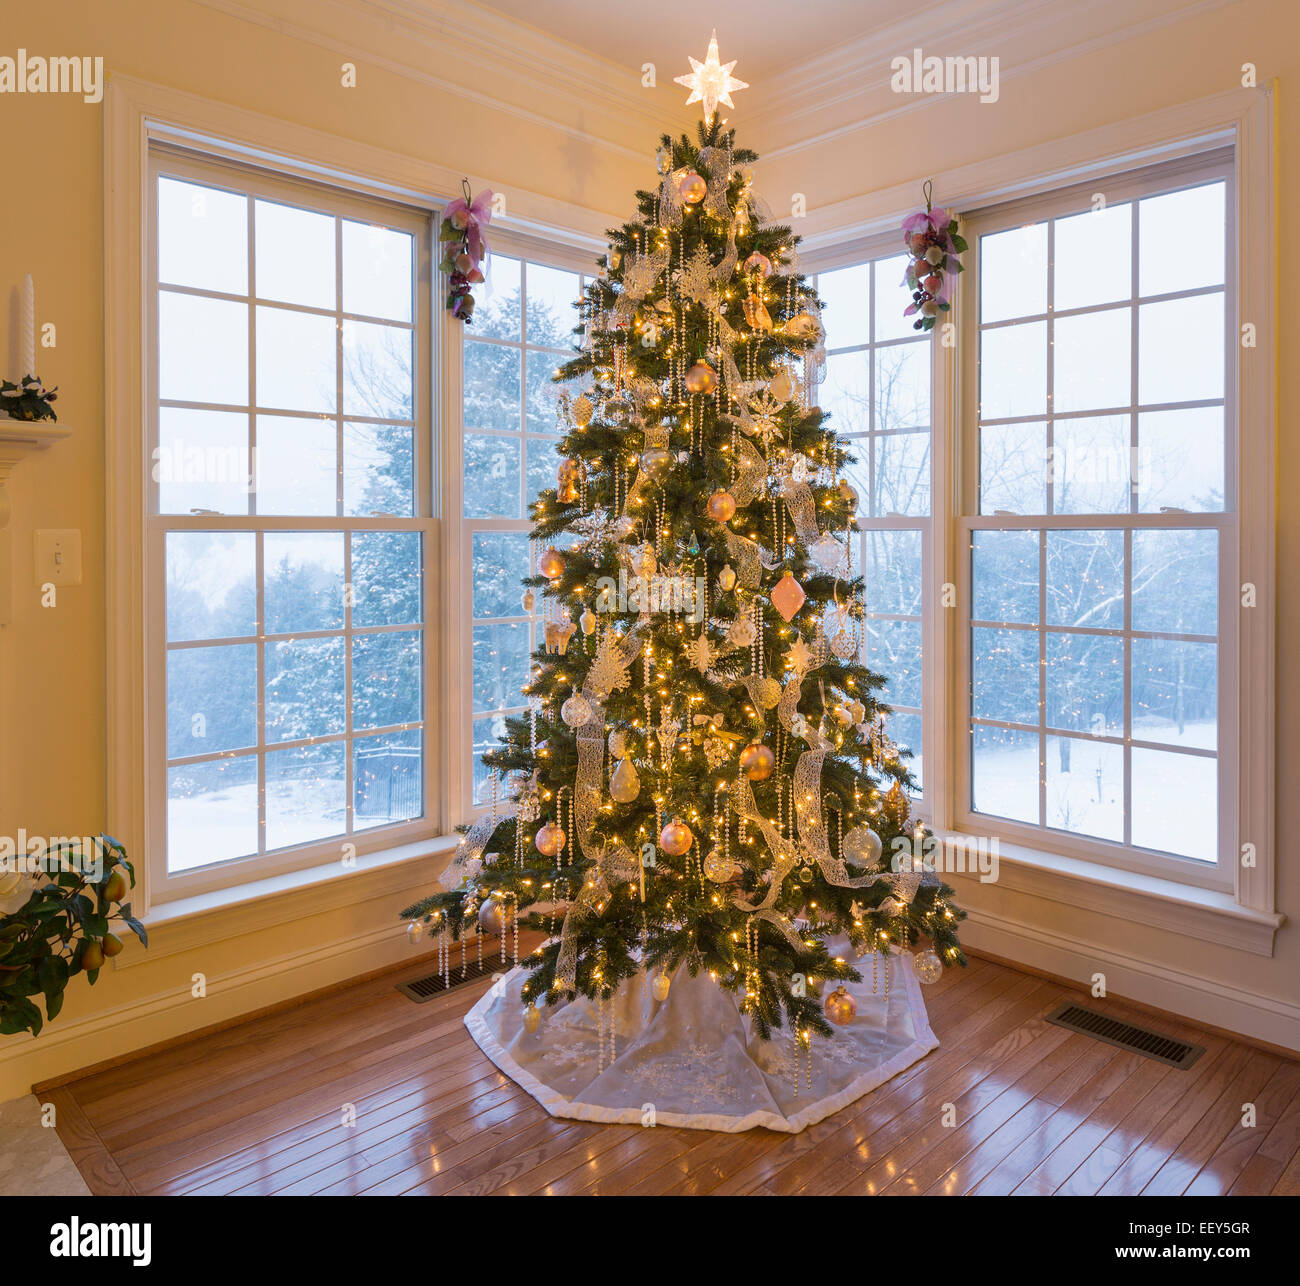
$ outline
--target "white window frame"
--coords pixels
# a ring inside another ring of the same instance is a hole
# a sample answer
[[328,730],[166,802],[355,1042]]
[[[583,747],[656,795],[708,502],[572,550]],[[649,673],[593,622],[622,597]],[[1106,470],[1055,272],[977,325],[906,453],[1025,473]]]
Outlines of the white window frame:
[[[937,328],[929,334],[931,374],[930,417],[930,504],[926,515],[870,516],[868,496],[860,496],[855,529],[857,543],[854,575],[865,576],[865,534],[874,531],[917,531],[921,536],[922,587],[933,585],[936,514],[941,491],[946,501],[946,476],[936,444],[941,430],[938,397],[940,382],[935,376],[941,360]],[[936,643],[936,596],[923,588],[920,613],[922,660],[920,709],[923,764],[921,790],[912,796],[914,813],[927,816],[935,793],[934,780],[942,782],[945,774],[939,764],[944,756],[933,753],[944,746],[938,722],[944,715],[937,707],[937,695],[943,690],[931,660]],[[808,272],[815,284],[822,273],[898,257],[906,252],[900,232],[889,235],[877,235],[854,244],[848,256],[828,258],[820,253],[809,260]],[[904,338],[875,341],[874,296],[868,301],[870,342],[829,348],[828,355],[862,351],[869,354],[874,399],[874,357],[877,347],[928,341]],[[847,440],[851,451],[856,443],[864,443],[871,453],[880,434],[873,430]],[[869,599],[864,603],[868,618],[891,619],[895,614],[873,612]],[[846,430],[831,415],[828,426],[839,435]],[[879,694],[881,702],[892,706],[888,685]],[[870,478],[875,478],[874,461],[870,462]],[[872,667],[864,655],[862,663]]]
[[[277,923],[291,906],[319,909],[424,886],[432,876],[406,873],[449,855],[459,839],[454,828],[469,819],[460,804],[466,765],[456,750],[464,726],[457,698],[465,659],[456,655],[466,580],[446,515],[459,512],[461,329],[442,309],[442,281],[435,271],[420,286],[431,293],[430,364],[434,375],[430,407],[432,534],[425,547],[426,599],[434,604],[426,623],[427,716],[426,755],[435,786],[414,839],[363,852],[346,867],[336,853],[325,862],[272,877],[250,869],[248,882],[177,897],[157,880],[145,802],[150,768],[146,734],[152,679],[146,661],[144,582],[148,307],[146,221],[149,197],[148,148],[157,142],[397,204],[437,221],[449,197],[461,188],[462,171],[131,77],[116,74],[106,90],[104,120],[105,473],[107,497],[105,566],[107,615],[106,829],[124,843],[136,864],[135,911],[153,923],[191,923],[185,941],[208,941],[211,910],[247,905],[244,923]],[[509,210],[492,221],[492,247],[588,271],[606,245],[602,233],[614,216],[588,205],[512,189]],[[474,185],[502,188],[501,183],[478,179]]]
[[[450,424],[456,427],[448,434],[444,497],[454,605],[448,655],[449,706],[452,716],[448,737],[448,794],[460,823],[490,812],[490,802],[475,804],[473,797],[473,604],[473,534],[484,531],[531,532],[531,523],[526,511],[518,518],[464,518],[464,351],[468,332],[459,325],[451,328],[446,352],[445,383]],[[492,254],[580,274],[584,286],[597,272],[596,256],[607,248],[587,238],[514,229],[491,234]],[[519,340],[480,340],[523,351],[561,353],[528,342],[525,297]],[[540,619],[536,608],[530,623],[530,653],[538,646]],[[521,425],[526,426],[527,379],[521,369]],[[526,458],[521,450],[521,488],[527,494]],[[534,574],[537,549],[529,540],[529,571]],[[520,707],[503,713],[514,715],[527,710],[521,699]],[[528,620],[521,606],[518,617],[510,622]],[[520,438],[528,437],[524,426]]]
[[[434,585],[427,553],[423,557],[420,635],[424,660],[421,720],[423,810],[419,818],[375,828],[356,829],[320,840],[212,862],[186,870],[169,870],[167,822],[168,796],[166,680],[167,669],[165,540],[174,531],[343,532],[346,558],[352,532],[382,530],[419,532],[424,550],[436,548],[431,495],[431,366],[432,304],[429,286],[432,237],[430,214],[312,181],[159,143],[148,148],[146,215],[146,458],[152,458],[159,431],[158,332],[157,222],[158,180],[164,177],[239,193],[248,200],[250,267],[255,253],[251,232],[254,202],[263,198],[345,219],[378,220],[413,235],[417,289],[413,300],[414,422],[414,515],[409,517],[160,514],[157,481],[145,482],[143,583],[146,671],[153,679],[146,692],[148,768],[144,786],[150,883],[157,901],[172,900],[286,873],[348,854],[364,854],[428,836],[439,795],[430,752],[431,714],[437,708],[436,675],[428,663],[430,626],[435,614]],[[280,747],[264,744],[263,705],[259,681],[255,759],[258,768],[259,836],[265,817],[265,755]],[[303,745],[329,741],[343,745],[348,788],[347,815],[351,820],[354,735],[348,710],[343,738],[308,739]],[[255,388],[255,307],[272,306],[248,293],[249,337],[250,396]],[[266,640],[259,557],[257,635],[238,640],[262,651]],[[337,370],[338,424],[343,424],[342,366]],[[340,636],[349,649],[353,638],[350,609]],[[249,415],[255,426],[257,406],[221,407]],[[336,245],[336,288],[342,290],[340,250]],[[212,292],[180,288],[184,294],[233,298]],[[206,646],[224,640],[200,640],[180,646]],[[230,756],[224,752],[200,757],[219,761]]]
[[[1104,193],[1108,208],[1127,202],[1133,204],[1133,296],[1098,307],[1067,310],[1070,316],[1131,307],[1134,332],[1138,324],[1136,205],[1142,198],[1218,181],[1225,182],[1225,338],[1237,334],[1234,179],[1230,157],[1219,150],[1148,169],[1102,178],[985,212],[974,212],[962,222],[970,248],[962,281],[965,292],[960,339],[963,358],[962,439],[958,472],[956,534],[960,549],[969,550],[975,532],[983,530],[1041,532],[1056,530],[1214,530],[1218,535],[1217,744],[1217,860],[1211,863],[979,812],[972,805],[972,770],[969,733],[972,725],[1000,727],[1000,721],[973,720],[967,694],[963,708],[950,710],[952,777],[951,821],[954,829],[1028,847],[1048,847],[1062,855],[1213,889],[1230,890],[1238,826],[1234,804],[1237,781],[1236,729],[1233,709],[1240,682],[1235,633],[1229,628],[1237,595],[1230,572],[1237,563],[1237,489],[1236,372],[1232,362],[1225,359],[1224,416],[1225,438],[1224,509],[1218,512],[1018,515],[980,514],[979,326],[978,307],[980,237],[1026,224],[1042,222],[1088,210],[1094,193]],[[971,648],[972,560],[968,553],[956,561],[959,642],[954,651],[957,691],[972,692]],[[1120,746],[1125,762],[1124,825],[1132,823],[1130,755],[1135,738],[1119,733],[1100,740]],[[1032,629],[1041,650],[1054,632],[1043,617],[1046,591],[1040,542],[1039,621]],[[1130,405],[1078,414],[1137,414],[1138,353],[1133,339]],[[1132,571],[1132,541],[1125,539],[1126,576]],[[1129,637],[1129,598],[1125,597],[1124,628],[1117,637]],[[1049,343],[1056,312],[1054,306],[1045,316]],[[1040,755],[1056,730],[1050,727],[1040,737]],[[1040,768],[1039,801],[1042,810],[1047,790]],[[1054,413],[1049,408],[1042,417],[1051,424]],[[1126,698],[1125,724],[1132,715]]]
[[[1237,288],[1227,308],[1256,329],[1256,348],[1229,345],[1228,387],[1236,389],[1236,555],[1221,550],[1221,646],[1235,661],[1236,687],[1221,693],[1220,756],[1233,760],[1235,781],[1220,813],[1230,813],[1234,829],[1227,853],[1249,852],[1251,863],[1234,862],[1230,884],[1216,888],[1185,883],[1161,873],[1111,867],[1064,852],[1057,832],[1037,832],[1024,843],[1000,845],[1000,887],[1268,956],[1283,918],[1276,910],[1275,615],[1275,502],[1273,472],[1277,431],[1277,344],[1276,101],[1272,87],[1234,90],[933,175],[940,202],[955,210],[986,210],[1086,184],[1095,192],[1131,172],[1232,147],[1234,242],[1226,272]],[[926,633],[925,818],[938,834],[963,843],[988,834],[988,822],[961,815],[968,695],[958,659],[963,651],[963,568],[969,566],[961,498],[965,453],[978,441],[961,402],[972,291],[963,273],[951,313],[957,342],[937,345],[933,367],[932,513],[936,531],[926,599],[935,627]],[[900,221],[917,205],[914,183],[879,190],[828,210],[800,247],[806,272],[855,263],[901,242]],[[978,879],[955,879],[977,922],[985,918]],[[1258,606],[1243,611],[1228,587],[1252,584]],[[945,608],[944,591],[957,595],[958,610]],[[1097,525],[1085,515],[1072,526]]]

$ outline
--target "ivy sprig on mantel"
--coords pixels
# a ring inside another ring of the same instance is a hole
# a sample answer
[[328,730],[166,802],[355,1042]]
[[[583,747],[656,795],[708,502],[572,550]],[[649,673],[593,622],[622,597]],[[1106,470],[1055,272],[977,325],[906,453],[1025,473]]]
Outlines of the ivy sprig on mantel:
[[38,376],[28,374],[17,383],[0,379],[0,412],[6,413],[13,419],[29,422],[45,419],[57,421],[57,416],[50,404],[57,399],[57,388],[45,389]]

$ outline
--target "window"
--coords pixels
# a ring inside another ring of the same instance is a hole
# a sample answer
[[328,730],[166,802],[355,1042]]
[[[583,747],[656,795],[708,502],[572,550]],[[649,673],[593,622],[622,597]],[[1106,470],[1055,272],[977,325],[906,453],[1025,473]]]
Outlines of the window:
[[530,542],[530,508],[542,489],[555,486],[560,434],[557,424],[558,388],[552,381],[558,367],[573,355],[575,310],[585,280],[581,273],[526,257],[496,255],[490,260],[490,275],[471,324],[463,330],[462,557],[471,567],[459,649],[472,659],[459,727],[470,729],[470,742],[461,753],[473,762],[466,806],[471,809],[490,803],[489,773],[481,759],[505,732],[505,716],[526,711],[521,689],[529,680],[532,650],[540,644],[539,624],[524,606],[522,580],[535,573]]
[[911,296],[902,282],[908,257],[896,254],[818,273],[816,280],[827,334],[825,378],[818,391],[818,402],[857,459],[845,474],[860,495],[855,563],[864,578],[863,663],[889,680],[881,696],[894,710],[886,729],[893,740],[914,755],[909,765],[920,789],[924,784],[923,712],[927,705],[923,661],[929,622],[924,607],[931,556],[932,337],[914,330],[912,319],[903,316]]
[[1220,872],[1220,855],[1233,851],[1231,761],[1220,753],[1225,699],[1237,685],[1221,621],[1230,620],[1236,537],[1232,368],[1230,157],[1215,157],[971,218],[972,271],[964,280],[968,351],[963,481],[969,613],[965,629],[967,707],[959,820],[1012,839],[1049,831],[1061,851],[1210,884],[1231,882],[1231,862]]
[[363,849],[412,835],[428,812],[425,560],[429,531],[429,301],[417,283],[428,270],[428,216],[393,205],[160,149],[151,155],[148,422],[150,448],[145,582],[152,683],[165,685],[165,705],[150,729],[149,797],[150,852],[158,854],[153,890],[194,891],[337,855],[344,843]]

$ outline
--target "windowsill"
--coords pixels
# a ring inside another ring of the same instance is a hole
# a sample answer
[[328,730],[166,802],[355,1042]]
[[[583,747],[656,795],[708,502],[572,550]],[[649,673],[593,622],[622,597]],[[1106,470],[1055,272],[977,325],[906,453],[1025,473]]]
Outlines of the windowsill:
[[[1109,866],[1017,845],[999,844],[997,886],[1189,936],[1201,942],[1213,942],[1258,955],[1272,956],[1276,930],[1285,922],[1285,915],[1248,908],[1238,903],[1231,892],[1199,887],[1144,873],[1128,872]],[[947,876],[956,888],[980,883],[979,873],[953,873]],[[970,838],[953,831],[951,838],[958,844]]]
[[221,938],[228,938],[341,907],[433,886],[462,838],[455,834],[417,841],[357,855],[352,866],[344,868],[338,860],[224,888],[163,902],[152,907],[142,919],[151,936],[150,950],[124,953],[114,967],[132,967]]

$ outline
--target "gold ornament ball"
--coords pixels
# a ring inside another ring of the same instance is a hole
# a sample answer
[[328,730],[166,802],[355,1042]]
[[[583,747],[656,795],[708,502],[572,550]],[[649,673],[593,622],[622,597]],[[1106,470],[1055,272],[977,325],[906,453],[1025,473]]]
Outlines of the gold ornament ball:
[[728,638],[736,647],[747,648],[752,644],[757,636],[756,628],[750,615],[747,613],[736,618],[729,629]]
[[694,838],[692,831],[684,823],[674,820],[665,825],[660,834],[660,845],[664,852],[672,856],[682,856],[691,848]]
[[543,552],[538,561],[538,567],[541,574],[552,580],[556,579],[563,573],[565,565],[563,555],[551,546]]
[[687,171],[678,182],[678,194],[685,203],[692,205],[697,205],[704,199],[707,193],[707,182],[697,173],[693,171]]
[[661,972],[657,972],[652,976],[651,987],[653,998],[659,1002],[665,1001],[668,996],[671,984],[671,977]]
[[829,1021],[837,1025],[845,1025],[851,1022],[857,1013],[857,1004],[844,986],[840,984],[830,995],[826,997],[823,1003],[825,1014]]
[[725,592],[730,592],[735,586],[737,582],[737,576],[735,572],[728,563],[720,571],[718,577],[718,582],[721,589]]
[[730,520],[735,514],[737,505],[734,498],[727,490],[720,490],[711,495],[707,503],[707,510],[710,517],[721,524]]
[[922,983],[931,984],[939,980],[943,971],[943,966],[937,954],[932,949],[928,949],[912,956],[912,963],[915,974]]
[[717,883],[727,883],[737,878],[741,873],[741,866],[719,849],[713,849],[706,858],[703,867],[705,876],[711,881]]
[[773,751],[768,747],[759,743],[752,743],[742,750],[739,759],[740,768],[745,772],[747,778],[752,781],[764,781],[771,775],[775,767],[775,756]]
[[530,1004],[524,1008],[522,1019],[525,1030],[530,1034],[534,1034],[538,1031],[541,1021],[541,1014],[535,1005]]
[[496,899],[489,899],[483,903],[478,912],[478,923],[480,930],[493,936],[500,936],[505,928],[506,918],[504,905]]
[[643,453],[640,459],[642,469],[652,481],[659,481],[666,476],[673,464],[674,460],[673,454],[665,449],[656,448]]
[[755,250],[744,261],[743,268],[749,272],[757,272],[764,280],[771,275],[773,271],[772,261],[765,255]]
[[571,696],[564,702],[561,708],[561,718],[566,725],[571,728],[577,728],[587,724],[593,713],[590,702],[579,692],[575,690]]
[[790,401],[794,394],[794,385],[788,370],[783,368],[778,371],[769,384],[768,391],[778,402],[785,403]]
[[547,822],[536,832],[535,843],[538,851],[545,856],[553,857],[559,854],[565,846],[566,838],[564,831],[554,823]]
[[536,603],[536,598],[532,588],[527,588],[522,595],[522,605],[526,613],[531,613]]
[[859,494],[856,488],[845,479],[840,479],[838,486],[838,491],[840,496],[848,505],[851,511],[856,509],[859,503]]
[[880,836],[873,830],[864,826],[855,826],[844,834],[842,845],[843,859],[850,864],[860,866],[873,866],[880,858],[883,846]]
[[592,420],[594,413],[594,406],[590,399],[584,395],[580,395],[572,405],[572,413],[574,421],[579,427],[586,427]]
[[688,392],[695,394],[710,395],[717,389],[717,375],[713,368],[703,361],[697,361],[687,372],[685,376],[685,386]]

